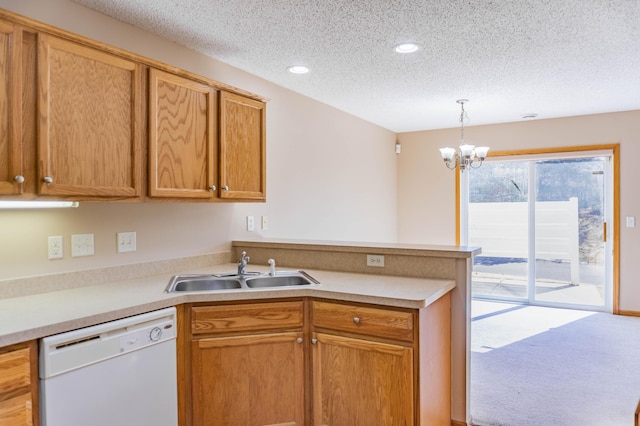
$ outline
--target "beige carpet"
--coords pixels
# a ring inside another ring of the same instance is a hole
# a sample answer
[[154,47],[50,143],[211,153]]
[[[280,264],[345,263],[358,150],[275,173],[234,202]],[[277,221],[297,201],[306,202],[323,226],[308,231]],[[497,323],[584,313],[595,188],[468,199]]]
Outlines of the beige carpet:
[[475,301],[472,305],[471,406],[473,425],[490,426],[633,426],[635,408],[640,397],[640,318],[618,316],[602,313]]

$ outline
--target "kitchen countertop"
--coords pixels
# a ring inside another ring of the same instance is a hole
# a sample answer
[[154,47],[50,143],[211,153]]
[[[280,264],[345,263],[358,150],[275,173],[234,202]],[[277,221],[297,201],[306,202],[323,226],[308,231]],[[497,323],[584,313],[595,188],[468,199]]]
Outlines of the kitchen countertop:
[[[303,269],[322,284],[315,286],[222,290],[211,292],[176,293],[166,294],[164,290],[173,274],[161,274],[135,279],[0,300],[0,347],[13,344],[146,312],[185,303],[268,299],[288,297],[315,297],[418,309],[428,306],[455,287],[455,281],[446,279],[413,278],[320,270]],[[234,272],[237,267],[235,262],[185,271],[177,271],[176,273],[212,274]],[[268,267],[250,265],[248,271],[268,272]],[[278,268],[278,271],[291,270],[295,268]]]

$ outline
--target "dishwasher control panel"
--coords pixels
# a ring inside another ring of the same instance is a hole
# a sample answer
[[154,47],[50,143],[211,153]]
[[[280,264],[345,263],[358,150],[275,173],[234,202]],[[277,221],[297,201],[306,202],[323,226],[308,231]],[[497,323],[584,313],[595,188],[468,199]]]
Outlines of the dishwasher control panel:
[[175,338],[175,326],[170,322],[151,325],[137,330],[132,330],[124,334],[120,338],[120,352],[125,352],[138,349],[164,340]]

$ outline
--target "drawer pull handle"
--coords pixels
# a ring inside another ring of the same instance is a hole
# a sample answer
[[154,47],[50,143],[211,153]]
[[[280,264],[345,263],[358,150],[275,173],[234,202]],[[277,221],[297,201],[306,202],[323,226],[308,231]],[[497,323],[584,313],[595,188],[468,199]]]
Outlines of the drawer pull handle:
[[45,176],[47,177],[43,177],[45,178],[43,179],[45,183],[49,184],[53,183],[53,178],[48,176]]
[[302,337],[298,337],[296,340],[297,343],[299,344],[303,342],[303,338]]
[[14,177],[15,182],[20,184],[24,183],[25,179],[24,176],[20,175],[18,175]]
[[316,338],[312,338],[311,341],[312,344],[315,345],[317,344],[318,340]]
[[216,191],[217,187],[214,185],[212,185],[208,188],[212,191]]
[[360,319],[359,317],[355,317],[354,316],[353,321],[356,325],[359,325],[360,323]]

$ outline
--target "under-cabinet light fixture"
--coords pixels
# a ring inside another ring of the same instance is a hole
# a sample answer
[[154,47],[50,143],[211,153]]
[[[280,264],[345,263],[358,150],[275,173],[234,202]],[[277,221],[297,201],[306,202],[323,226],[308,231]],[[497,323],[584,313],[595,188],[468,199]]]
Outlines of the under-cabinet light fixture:
[[0,209],[36,209],[59,208],[76,208],[79,206],[79,202],[75,201],[0,201]]

